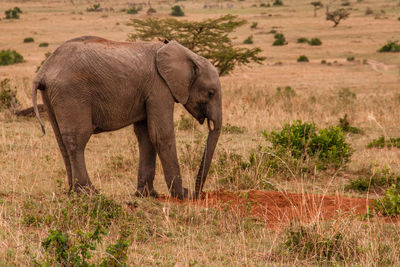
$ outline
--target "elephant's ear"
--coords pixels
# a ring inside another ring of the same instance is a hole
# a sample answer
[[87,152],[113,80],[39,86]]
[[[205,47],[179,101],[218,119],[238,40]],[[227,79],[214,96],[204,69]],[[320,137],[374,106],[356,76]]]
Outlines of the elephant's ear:
[[185,105],[189,97],[189,89],[196,75],[196,67],[192,59],[193,52],[174,41],[172,41],[162,47],[157,51],[156,62],[158,71],[167,84],[172,94],[178,102]]

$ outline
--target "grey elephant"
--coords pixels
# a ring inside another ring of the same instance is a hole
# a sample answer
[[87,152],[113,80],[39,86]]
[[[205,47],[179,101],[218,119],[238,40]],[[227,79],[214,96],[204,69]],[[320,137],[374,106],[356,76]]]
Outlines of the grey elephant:
[[222,122],[221,87],[217,70],[208,60],[192,52],[175,41],[155,42],[116,42],[93,36],[84,36],[67,41],[57,48],[41,68],[34,80],[32,95],[34,110],[44,133],[44,128],[37,107],[37,89],[40,91],[65,164],[70,190],[80,191],[85,190],[96,191],[89,178],[84,159],[85,146],[92,134],[116,130],[132,124],[138,140],[140,157],[139,162],[137,196],[158,196],[153,186],[155,171],[156,152],[159,156],[164,172],[166,183],[172,196],[182,199],[192,195],[183,187],[177,155],[173,119],[174,103],[180,103],[201,125],[207,117],[209,133],[195,185],[194,197],[199,197],[205,181],[220,134]]

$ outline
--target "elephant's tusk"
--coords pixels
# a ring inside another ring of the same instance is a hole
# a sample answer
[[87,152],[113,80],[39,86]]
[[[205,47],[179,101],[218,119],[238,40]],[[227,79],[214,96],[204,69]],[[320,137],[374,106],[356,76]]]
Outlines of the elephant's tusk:
[[207,118],[208,126],[208,127],[210,131],[214,131],[214,122],[212,120],[208,119]]

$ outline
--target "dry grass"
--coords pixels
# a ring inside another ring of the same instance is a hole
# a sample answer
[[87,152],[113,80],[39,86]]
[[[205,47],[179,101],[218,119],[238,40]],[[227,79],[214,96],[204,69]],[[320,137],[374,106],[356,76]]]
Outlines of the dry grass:
[[[375,52],[388,40],[398,37],[398,13],[400,9],[396,1],[377,0],[351,1],[352,9],[350,17],[335,28],[324,17],[323,10],[319,10],[317,19],[313,17],[313,7],[305,0],[284,0],[284,7],[258,8],[251,7],[255,2],[233,2],[233,9],[203,9],[201,3],[184,1],[186,19],[199,19],[218,16],[227,12],[237,14],[251,22],[258,22],[258,29],[250,30],[250,22],[235,33],[237,45],[252,33],[255,46],[261,47],[267,59],[266,64],[239,68],[232,74],[222,78],[224,122],[245,129],[243,134],[223,134],[218,145],[214,163],[225,153],[235,153],[247,158],[250,151],[260,145],[266,145],[260,131],[279,129],[285,122],[294,120],[313,121],[320,127],[334,126],[346,112],[352,124],[362,129],[365,135],[351,135],[347,137],[355,151],[347,169],[338,173],[318,173],[312,178],[300,177],[270,180],[278,190],[302,193],[343,194],[367,197],[344,189],[348,181],[357,177],[360,170],[386,167],[397,173],[400,169],[399,149],[366,149],[366,143],[382,135],[393,137],[400,136],[399,54]],[[268,265],[334,264],[370,266],[399,265],[400,257],[398,244],[399,226],[370,218],[366,221],[339,216],[327,223],[317,219],[303,227],[316,234],[312,242],[329,239],[338,232],[344,237],[338,249],[344,257],[334,260],[317,259],[318,250],[306,257],[297,250],[290,251],[282,245],[287,241],[287,230],[299,230],[299,225],[270,229],[265,227],[264,222],[229,212],[173,203],[162,203],[149,199],[134,199],[132,195],[135,190],[138,154],[136,140],[131,127],[119,131],[93,136],[88,144],[86,157],[90,178],[106,197],[121,205],[122,216],[111,220],[109,232],[93,253],[93,263],[105,256],[105,248],[116,241],[122,228],[127,227],[133,234],[129,237],[128,265],[194,266],[203,265],[263,266]],[[5,110],[0,115],[0,265],[32,266],[34,257],[40,262],[46,258],[41,244],[49,230],[59,226],[64,217],[58,211],[69,206],[64,166],[52,131],[43,137],[35,119],[17,118]],[[0,20],[0,49],[14,49],[23,55],[27,62],[9,66],[0,66],[0,79],[9,78],[18,91],[17,96],[23,107],[31,106],[30,91],[36,68],[44,58],[45,52],[52,51],[64,41],[80,35],[96,35],[111,39],[124,41],[131,30],[125,23],[133,16],[119,12],[86,13],[86,8],[92,5],[85,1],[74,1],[75,5],[64,1],[50,1],[20,2],[0,1],[0,12],[18,5],[24,12],[19,20]],[[185,184],[192,187],[206,133],[205,125],[184,131],[177,128],[178,151]],[[72,222],[64,224],[61,228],[73,236],[78,228],[88,232],[93,227],[88,217],[74,215]],[[284,46],[272,47],[273,35],[268,33],[273,27],[284,34],[290,44]],[[213,172],[207,181],[206,190],[215,190],[221,187],[219,173]],[[276,88],[290,86],[297,94],[290,99],[276,97]],[[170,10],[166,2],[152,2],[158,16],[166,17]],[[156,188],[163,193],[167,192],[160,165],[157,165]],[[317,47],[295,43],[301,37],[321,39],[322,45]],[[101,7],[113,7],[116,12],[127,5],[123,1],[103,1]],[[386,12],[376,18],[364,15],[367,7]],[[310,59],[310,63],[297,63],[295,59],[304,54]],[[42,218],[37,224],[26,223],[30,215]],[[179,120],[186,111],[177,106],[175,120]],[[31,35],[36,42],[23,44],[23,38]],[[138,207],[132,210],[126,204],[136,200]],[[40,42],[49,42],[49,47],[38,47]],[[355,56],[355,61],[346,61],[348,56]],[[134,17],[146,17],[143,11]],[[322,59],[332,64],[320,64]]]

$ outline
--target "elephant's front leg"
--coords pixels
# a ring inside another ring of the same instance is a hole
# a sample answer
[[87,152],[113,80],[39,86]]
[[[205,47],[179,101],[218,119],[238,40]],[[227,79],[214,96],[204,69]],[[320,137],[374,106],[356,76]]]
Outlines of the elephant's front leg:
[[182,187],[182,179],[180,174],[180,170],[177,155],[176,145],[173,122],[173,102],[164,101],[164,103],[153,108],[151,104],[148,104],[147,109],[149,134],[151,142],[152,142],[161,161],[164,173],[166,183],[171,195],[180,199],[187,198],[188,196],[188,190]]
[[138,181],[137,190],[135,195],[139,197],[148,196],[157,197],[158,195],[154,189],[153,184],[155,173],[156,152],[153,145],[150,140],[149,133],[147,125],[147,121],[141,121],[134,124],[134,131],[137,137],[139,145],[139,160]]

